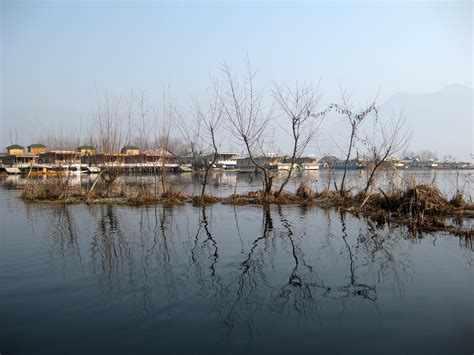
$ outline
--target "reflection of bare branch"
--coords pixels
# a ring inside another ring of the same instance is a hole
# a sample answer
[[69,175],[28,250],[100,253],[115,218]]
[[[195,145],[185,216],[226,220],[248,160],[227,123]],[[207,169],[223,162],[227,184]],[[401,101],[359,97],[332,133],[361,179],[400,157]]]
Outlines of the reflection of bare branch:
[[231,305],[224,322],[226,326],[226,332],[229,336],[235,325],[238,319],[239,312],[247,316],[246,321],[251,337],[253,333],[252,322],[252,316],[263,304],[262,299],[258,296],[256,291],[260,287],[268,285],[263,269],[263,252],[256,253],[261,240],[266,240],[269,234],[273,229],[273,224],[268,204],[263,209],[264,214],[262,224],[262,234],[253,241],[252,246],[244,261],[240,263],[242,271],[235,280],[228,285],[229,289],[233,284],[237,283],[237,296]]

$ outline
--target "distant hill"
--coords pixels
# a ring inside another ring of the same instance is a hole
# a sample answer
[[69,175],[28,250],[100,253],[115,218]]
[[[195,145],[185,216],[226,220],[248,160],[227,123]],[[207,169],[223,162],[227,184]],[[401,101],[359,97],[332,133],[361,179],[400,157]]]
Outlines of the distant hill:
[[400,109],[405,108],[406,121],[413,129],[413,135],[410,146],[410,150],[417,151],[423,149],[428,149],[437,153],[439,159],[448,154],[455,156],[458,160],[470,161],[470,153],[474,153],[474,132],[473,128],[474,94],[474,89],[458,84],[447,86],[436,92],[423,94],[409,94],[403,93],[392,95],[381,107],[381,114],[386,115],[398,113]]

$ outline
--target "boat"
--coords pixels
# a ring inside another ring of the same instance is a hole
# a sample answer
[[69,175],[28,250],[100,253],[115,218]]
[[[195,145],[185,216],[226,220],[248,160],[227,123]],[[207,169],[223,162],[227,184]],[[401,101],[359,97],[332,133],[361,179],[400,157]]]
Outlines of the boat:
[[8,175],[17,175],[21,174],[21,170],[17,167],[4,167],[5,170]]
[[179,167],[179,171],[182,172],[192,172],[192,168],[191,164],[180,164]]
[[35,164],[33,165],[32,165],[28,171],[25,171],[28,175],[33,177],[36,176],[60,176],[65,174],[65,170],[63,168],[59,167],[53,167],[49,165]]

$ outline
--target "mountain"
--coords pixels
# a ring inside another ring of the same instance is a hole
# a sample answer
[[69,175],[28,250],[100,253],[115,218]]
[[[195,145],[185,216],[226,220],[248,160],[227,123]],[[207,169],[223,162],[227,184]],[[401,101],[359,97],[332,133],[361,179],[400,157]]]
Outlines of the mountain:
[[436,92],[421,94],[411,94],[403,93],[395,94],[383,103],[380,110],[383,115],[397,114],[403,108],[407,123],[413,130],[413,135],[410,144],[410,150],[416,151],[427,149],[437,153],[439,160],[449,154],[455,156],[458,160],[467,161],[471,160],[470,154],[474,152],[474,132],[473,128],[474,94],[474,89],[458,84],[447,86]]

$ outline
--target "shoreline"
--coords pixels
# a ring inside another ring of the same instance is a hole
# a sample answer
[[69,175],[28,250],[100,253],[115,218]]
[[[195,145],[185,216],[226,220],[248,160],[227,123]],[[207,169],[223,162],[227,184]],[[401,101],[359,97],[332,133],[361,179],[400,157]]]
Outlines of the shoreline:
[[334,190],[326,190],[317,192],[302,184],[296,193],[283,192],[279,197],[275,197],[274,193],[265,197],[261,191],[254,191],[242,194],[233,194],[227,197],[218,197],[207,194],[203,195],[189,195],[181,191],[170,190],[158,196],[148,190],[144,189],[133,194],[107,197],[93,196],[82,192],[78,194],[71,191],[69,196],[52,198],[29,198],[25,196],[25,189],[17,196],[26,203],[58,205],[87,204],[85,205],[111,204],[135,207],[147,207],[159,205],[168,206],[191,205],[198,207],[220,204],[224,205],[243,206],[250,205],[266,207],[273,205],[304,206],[312,206],[328,210],[333,209],[341,213],[350,213],[359,218],[363,218],[377,226],[391,225],[408,228],[412,233],[439,232],[445,232],[470,239],[473,233],[472,229],[462,224],[465,219],[474,219],[474,204],[465,202],[462,196],[458,194],[450,200],[445,197],[434,187],[427,185],[418,185],[402,190],[386,193],[382,190],[365,195],[360,193],[353,195],[349,190],[345,196]]

